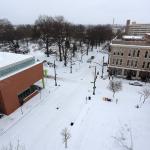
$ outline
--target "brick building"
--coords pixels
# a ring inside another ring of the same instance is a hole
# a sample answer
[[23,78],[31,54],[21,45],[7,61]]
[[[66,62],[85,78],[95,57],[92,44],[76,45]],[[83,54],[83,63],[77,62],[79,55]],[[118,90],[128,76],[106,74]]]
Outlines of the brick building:
[[[25,55],[9,53],[4,52],[0,52],[0,113],[9,114],[16,110],[21,105],[32,97],[37,94],[40,88],[40,87],[39,87],[33,84],[40,80],[43,80],[43,64],[42,62],[36,63],[34,57]],[[43,85],[40,86],[42,87]]]
[[109,73],[113,75],[125,78],[134,79],[150,80],[150,44],[148,41],[141,37],[142,38],[135,36],[126,36],[122,39],[113,40],[111,44],[110,45],[109,64]]

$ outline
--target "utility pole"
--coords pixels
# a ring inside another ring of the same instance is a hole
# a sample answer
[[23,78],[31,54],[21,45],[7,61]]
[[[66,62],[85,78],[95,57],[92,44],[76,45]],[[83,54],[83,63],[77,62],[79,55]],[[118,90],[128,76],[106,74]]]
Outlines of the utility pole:
[[103,78],[104,68],[104,56],[103,56],[102,69],[102,73],[101,78]]
[[70,73],[72,73],[72,54],[71,52],[70,63]]
[[55,82],[55,86],[57,86],[57,77],[56,70],[55,59],[54,61],[54,74],[55,74],[54,78]]
[[97,75],[96,69],[96,65],[95,67],[94,80],[93,85],[94,83],[93,88],[93,95],[95,95],[96,84],[95,86],[96,83]]

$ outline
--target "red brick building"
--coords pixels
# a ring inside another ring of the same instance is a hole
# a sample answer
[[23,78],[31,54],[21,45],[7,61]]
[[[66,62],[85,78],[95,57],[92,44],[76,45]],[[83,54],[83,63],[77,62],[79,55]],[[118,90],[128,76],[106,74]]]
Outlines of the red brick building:
[[25,55],[0,52],[0,113],[9,114],[16,110],[19,107],[25,102],[35,95],[36,94],[37,94],[40,88],[33,84],[40,80],[43,80],[43,64],[42,62],[36,63],[34,57]]

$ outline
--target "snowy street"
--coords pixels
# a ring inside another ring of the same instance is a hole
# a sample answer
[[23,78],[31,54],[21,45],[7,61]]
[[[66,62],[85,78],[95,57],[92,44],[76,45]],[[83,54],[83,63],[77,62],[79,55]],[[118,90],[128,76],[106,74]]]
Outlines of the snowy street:
[[[0,119],[0,148],[11,143],[15,146],[19,139],[20,145],[24,145],[26,150],[60,150],[65,149],[61,133],[64,128],[68,128],[71,135],[71,137],[68,141],[68,150],[119,150],[124,149],[114,137],[118,137],[121,130],[126,136],[125,140],[126,145],[130,147],[130,136],[127,129],[132,129],[133,146],[135,150],[150,150],[150,141],[149,143],[150,135],[150,100],[146,101],[144,105],[139,109],[135,108],[139,101],[139,96],[138,92],[144,87],[137,87],[129,85],[129,81],[121,79],[116,79],[122,81],[123,87],[121,91],[116,94],[113,102],[103,101],[103,97],[107,97],[112,99],[112,92],[107,87],[109,83],[109,80],[107,76],[107,66],[104,67],[104,75],[106,79],[101,79],[101,65],[103,56],[105,56],[105,61],[106,63],[109,55],[102,53],[95,49],[92,53],[91,51],[88,56],[83,56],[83,62],[76,61],[73,67],[73,74],[70,73],[70,62],[67,67],[63,67],[63,62],[56,61],[57,82],[59,86],[55,86],[54,79],[49,78],[45,78],[45,89],[22,106],[23,116],[21,113],[20,108],[10,115]],[[51,55],[48,59],[43,53],[37,51],[30,53],[40,60],[46,59],[52,63],[54,59]],[[91,94],[93,93],[94,67],[96,66],[99,73],[97,77],[95,95]],[[54,76],[54,72],[53,67],[48,67],[46,64],[43,68],[48,69],[48,75]],[[91,63],[87,63],[87,61],[91,56],[95,56]],[[118,103],[115,102],[116,98],[118,99]],[[41,85],[41,80],[37,84]],[[73,127],[69,124],[73,122]],[[87,99],[91,96],[91,100]],[[125,132],[122,128],[126,128]]]

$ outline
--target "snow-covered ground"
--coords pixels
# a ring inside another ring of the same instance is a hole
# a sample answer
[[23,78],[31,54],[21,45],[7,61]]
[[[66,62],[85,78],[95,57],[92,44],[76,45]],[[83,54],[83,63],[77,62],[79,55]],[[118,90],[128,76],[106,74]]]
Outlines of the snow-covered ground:
[[[125,148],[125,146],[130,147],[130,143],[133,139],[133,150],[150,150],[150,144],[150,102],[148,101],[139,109],[135,108],[139,101],[139,96],[138,92],[144,87],[137,87],[129,85],[129,81],[121,79],[123,84],[123,90],[116,94],[113,102],[103,101],[103,97],[112,98],[112,92],[108,90],[109,79],[101,79],[102,59],[104,55],[106,62],[108,58],[107,54],[99,52],[99,49],[92,51],[94,52],[90,52],[88,56],[83,56],[83,62],[76,61],[73,66],[73,74],[70,73],[70,65],[68,62],[68,67],[64,67],[62,62],[56,61],[57,69],[57,80],[58,86],[56,87],[53,78],[45,78],[46,88],[42,90],[39,94],[23,105],[22,109],[23,111],[23,116],[20,108],[10,115],[0,119],[0,148],[11,143],[16,146],[18,139],[21,145],[24,145],[26,150],[61,150],[65,149],[61,133],[64,128],[68,128],[71,135],[71,137],[68,141],[68,150],[120,150]],[[36,59],[49,61],[53,63],[55,57],[46,58],[44,53],[37,51],[32,51],[30,55],[34,55]],[[93,93],[94,67],[96,66],[99,73],[96,83],[96,93],[94,96]],[[45,65],[44,68],[48,70],[48,75],[54,76],[54,69]],[[87,61],[91,56],[96,56],[92,63],[87,63]],[[106,66],[103,73],[107,75]],[[85,99],[90,96],[92,100],[87,100]],[[41,80],[37,84],[42,85]],[[116,105],[115,99],[119,99]],[[75,58],[79,61],[80,55],[79,57]],[[73,127],[69,124],[73,122]],[[120,137],[121,140],[116,140]],[[119,142],[121,141],[124,147]]]

